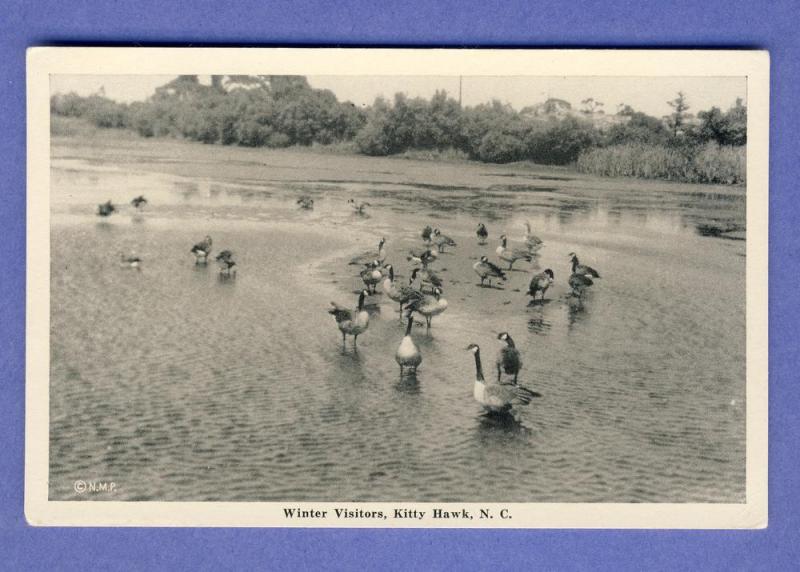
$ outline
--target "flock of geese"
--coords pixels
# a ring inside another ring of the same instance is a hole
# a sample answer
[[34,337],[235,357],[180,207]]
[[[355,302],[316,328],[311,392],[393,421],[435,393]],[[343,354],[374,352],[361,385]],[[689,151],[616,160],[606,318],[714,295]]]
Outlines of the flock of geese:
[[[427,329],[431,328],[433,318],[448,310],[448,302],[443,296],[444,283],[432,267],[446,249],[457,247],[456,240],[427,225],[421,232],[423,246],[408,251],[406,259],[410,267],[409,281],[403,285],[396,281],[394,265],[387,263],[386,238],[381,238],[377,248],[352,259],[350,265],[360,266],[359,275],[364,285],[354,310],[332,301],[328,313],[332,315],[342,336],[342,347],[346,348],[347,336],[351,336],[356,349],[358,337],[368,331],[370,316],[365,307],[365,299],[380,292],[399,305],[400,319],[407,318],[405,332],[395,353],[401,376],[415,374],[423,359],[421,352],[412,335],[413,314],[417,313],[425,319]],[[522,364],[521,355],[509,333],[501,332],[497,337],[503,344],[495,359],[496,377],[487,380],[484,375],[479,345],[471,342],[465,349],[473,354],[476,371],[473,387],[473,397],[489,414],[514,413],[515,405],[527,405],[540,394],[518,384],[518,377]],[[525,222],[526,232],[521,247],[510,246],[506,234],[500,235],[495,254],[502,267],[483,255],[472,267],[480,279],[479,286],[493,288],[492,281],[506,282],[516,262],[534,262],[544,244],[540,238],[532,234],[530,224]],[[584,293],[600,275],[596,270],[581,263],[574,252],[570,253],[571,273],[568,280],[572,296],[581,303]],[[536,302],[544,303],[546,293],[555,280],[555,272],[548,268],[530,279],[527,294]],[[212,253],[213,240],[209,235],[189,249],[197,265],[206,265]],[[232,250],[222,250],[215,257],[222,275],[235,276],[236,264]],[[97,216],[106,217],[119,210],[110,200],[97,206]],[[139,257],[120,254],[122,264],[139,270],[142,261]],[[478,244],[486,246],[489,236],[486,226],[479,222],[476,232]],[[349,199],[348,203],[357,215],[364,215],[369,203]],[[310,210],[315,206],[312,198],[302,197],[296,201],[301,209]],[[131,199],[131,205],[138,211],[148,202],[144,195]]]

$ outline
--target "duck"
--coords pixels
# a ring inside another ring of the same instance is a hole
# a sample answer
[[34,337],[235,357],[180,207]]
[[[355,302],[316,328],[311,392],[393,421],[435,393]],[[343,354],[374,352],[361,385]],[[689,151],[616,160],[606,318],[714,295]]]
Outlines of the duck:
[[479,223],[476,232],[479,244],[485,244],[487,240],[488,236],[488,232],[485,225],[483,223]]
[[481,256],[480,260],[473,265],[473,270],[481,277],[481,286],[484,286],[484,281],[488,279],[490,287],[493,279],[497,278],[504,281],[506,278],[506,274],[496,265],[489,261],[488,257],[484,256]]
[[303,196],[299,198],[296,202],[300,207],[301,209],[310,210],[314,208],[314,201],[312,198]]
[[366,290],[362,290],[359,295],[358,301],[358,305],[355,311],[344,308],[333,302],[331,302],[332,307],[327,312],[335,317],[338,328],[342,334],[343,348],[346,347],[346,336],[349,335],[353,336],[353,347],[357,348],[357,337],[366,331],[369,325],[369,314],[364,308],[364,300],[369,294]]
[[361,278],[368,290],[368,293],[375,293],[376,285],[380,282],[383,277],[380,267],[380,263],[376,260],[364,266],[366,267],[359,273]]
[[432,318],[444,312],[448,306],[447,300],[441,297],[442,290],[438,288],[434,288],[432,294],[428,295],[424,295],[419,299],[408,302],[407,309],[418,312],[426,318],[427,328],[431,327]]
[[476,343],[472,343],[467,346],[466,350],[473,353],[476,367],[476,374],[473,386],[473,398],[490,413],[507,413],[516,405],[528,405],[534,397],[539,397],[539,394],[519,385],[492,383],[485,380],[482,368],[480,354],[480,348]]
[[573,273],[568,280],[569,285],[572,290],[572,295],[581,300],[586,289],[593,285],[593,281],[588,275]]
[[104,217],[109,217],[112,213],[117,211],[117,208],[112,203],[110,199],[105,203],[99,204],[97,210],[97,215]]
[[400,367],[400,371],[401,377],[405,372],[410,373],[415,373],[422,361],[422,355],[418,347],[415,343],[411,335],[411,331],[414,323],[412,313],[410,310],[407,314],[408,321],[404,337],[403,337],[395,355],[395,358]]
[[400,319],[402,320],[403,305],[417,298],[422,298],[423,295],[421,291],[411,287],[417,277],[419,270],[418,268],[413,269],[407,285],[398,287],[394,280],[395,278],[393,266],[388,263],[384,268],[388,271],[388,275],[384,280],[382,284],[382,288],[385,294],[392,300],[399,303],[400,307]]
[[141,270],[140,265],[142,261],[139,257],[132,255],[126,255],[120,252],[120,264],[124,267],[132,268],[137,270]]
[[429,248],[425,249],[414,249],[410,250],[406,260],[416,264],[421,264],[423,268],[427,268],[427,266],[438,258],[439,251],[437,245],[433,245]]
[[533,277],[530,282],[528,292],[527,294],[533,297],[533,302],[535,302],[537,292],[541,292],[541,300],[544,300],[545,294],[548,289],[554,282],[554,274],[552,270],[548,268]]
[[568,255],[571,257],[572,271],[573,274],[577,274],[584,275],[588,276],[592,278],[600,278],[599,273],[594,269],[586,265],[580,264],[577,255],[573,252]]
[[431,226],[427,225],[426,225],[423,229],[421,233],[421,237],[425,243],[431,243],[431,239],[433,230]]
[[531,262],[533,257],[532,253],[527,250],[519,249],[507,249],[507,239],[506,235],[500,235],[501,245],[497,247],[496,252],[499,259],[509,264],[508,269],[509,270],[513,269],[513,264],[518,260],[523,260]]
[[212,248],[212,238],[207,234],[204,239],[204,240],[194,245],[190,251],[196,257],[195,264],[206,264]]
[[[233,255],[232,251],[228,250],[223,250],[217,255],[216,260],[220,268],[220,273],[224,272],[230,276],[232,270],[236,263],[233,259]],[[235,273],[235,269],[233,272]]]
[[382,237],[379,241],[377,251],[369,250],[351,259],[349,265],[364,265],[372,263],[373,261],[377,261],[382,264],[385,260],[387,253],[385,248],[386,238]]
[[142,195],[141,195],[131,200],[131,205],[135,207],[137,210],[139,209],[148,203],[147,199]]
[[506,332],[501,332],[496,338],[505,344],[500,350],[496,358],[497,376],[497,383],[500,383],[502,371],[508,375],[514,375],[513,384],[517,385],[518,374],[521,368],[522,364],[520,353],[510,335]]
[[358,203],[352,198],[348,200],[348,204],[350,204],[354,210],[355,214],[361,215],[365,215],[365,208],[372,205],[369,204],[371,203],[365,202]]
[[529,221],[524,222],[526,229],[524,240],[526,245],[530,252],[534,252],[540,249],[543,245],[543,241],[539,237],[532,234],[531,231],[531,227]]
[[450,237],[442,234],[440,230],[437,227],[433,232],[433,240],[438,248],[440,252],[445,252],[445,247],[453,247],[457,246],[456,242]]

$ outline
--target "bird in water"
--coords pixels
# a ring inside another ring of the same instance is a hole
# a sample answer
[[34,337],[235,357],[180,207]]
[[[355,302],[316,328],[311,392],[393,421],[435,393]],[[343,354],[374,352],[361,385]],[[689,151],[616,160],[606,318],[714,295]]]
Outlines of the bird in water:
[[404,304],[416,299],[420,299],[424,296],[421,291],[416,289],[412,286],[417,277],[419,270],[418,268],[413,269],[412,273],[409,279],[408,285],[398,287],[394,280],[395,278],[393,266],[389,264],[384,267],[388,272],[388,276],[384,280],[382,284],[382,288],[385,294],[392,300],[399,303],[400,307],[400,318],[402,321],[402,313]]
[[112,213],[117,211],[116,206],[112,204],[111,200],[109,200],[105,203],[99,204],[97,210],[97,215],[104,217],[109,217]]
[[141,270],[140,265],[142,261],[139,257],[132,255],[125,255],[124,253],[120,253],[120,262],[121,266],[138,270]]
[[296,202],[301,209],[310,210],[314,209],[314,200],[309,197],[304,196],[299,198]]
[[582,300],[585,290],[589,287],[593,285],[593,281],[588,275],[573,273],[570,277],[568,282],[570,287],[572,290],[572,295],[576,297],[580,300]]
[[190,252],[195,255],[195,263],[205,265],[211,252],[213,242],[211,236],[206,235],[203,241],[196,244],[191,248]]
[[386,238],[382,237],[379,241],[377,251],[369,250],[351,259],[348,265],[365,265],[377,260],[381,265],[385,259],[387,254],[385,248]]
[[400,367],[400,371],[401,377],[405,372],[410,373],[415,373],[422,360],[422,355],[418,347],[412,339],[411,332],[414,322],[412,313],[410,310],[407,314],[408,321],[405,334],[396,352],[395,358]]
[[473,387],[473,395],[476,401],[482,405],[488,413],[507,413],[516,405],[528,405],[534,397],[540,397],[540,394],[518,385],[492,383],[485,380],[482,368],[480,354],[480,347],[472,342],[466,349],[474,355],[476,370],[476,375]]
[[489,280],[489,285],[490,287],[493,279],[499,279],[504,281],[506,279],[506,275],[503,270],[488,260],[487,256],[482,256],[479,261],[473,264],[473,268],[480,277],[481,279],[481,286],[483,286],[485,280]]
[[[233,259],[233,255],[232,251],[228,250],[223,250],[217,255],[216,260],[220,268],[220,273],[225,273],[230,276],[233,268],[236,266],[236,262]],[[233,270],[234,275],[236,270]]]
[[496,358],[497,378],[497,383],[500,383],[501,377],[501,372],[514,376],[513,382],[516,386],[519,371],[520,371],[522,364],[520,353],[510,335],[506,332],[503,332],[498,335],[498,339],[506,344],[500,349]]
[[142,195],[141,195],[131,200],[131,205],[135,207],[137,210],[141,208],[147,204],[148,202],[146,198]]
[[526,231],[524,239],[526,245],[529,251],[532,252],[538,251],[543,245],[543,241],[539,237],[532,234],[530,224],[527,220],[525,223]]
[[533,296],[533,302],[536,303],[536,296],[537,292],[541,292],[541,300],[543,301],[547,290],[554,283],[554,274],[552,270],[548,268],[533,277],[530,282],[529,286],[528,295]]
[[452,238],[441,233],[441,231],[437,228],[433,230],[433,235],[432,239],[435,244],[440,252],[445,252],[445,247],[453,247],[457,246],[456,242]]
[[358,203],[352,198],[348,200],[348,204],[350,204],[354,210],[355,214],[360,215],[366,215],[365,208],[371,206],[369,202],[364,202]]
[[433,293],[429,295],[423,295],[423,297],[409,302],[407,308],[410,312],[415,311],[425,317],[428,329],[431,327],[432,318],[444,312],[448,306],[447,300],[441,297],[442,290],[438,288],[434,288]]
[[423,240],[427,243],[431,243],[432,234],[433,230],[431,226],[427,225],[428,226],[425,226],[421,233],[421,236]]
[[496,252],[499,259],[509,264],[508,270],[512,270],[514,263],[518,260],[524,260],[530,262],[532,261],[533,255],[528,250],[522,249],[509,249],[507,246],[507,239],[506,235],[500,235],[501,245],[497,247]]
[[346,346],[346,336],[349,335],[353,336],[353,347],[357,348],[357,337],[366,331],[369,325],[369,314],[364,308],[364,301],[369,292],[362,290],[359,295],[358,301],[358,305],[355,311],[344,308],[333,302],[331,302],[332,307],[327,312],[335,317],[338,328],[342,334],[343,346],[343,350]]
[[573,252],[568,255],[571,257],[571,265],[573,274],[578,274],[588,276],[592,278],[600,278],[599,273],[594,269],[586,265],[580,264],[577,255]]
[[376,260],[364,266],[366,267],[360,272],[360,276],[367,289],[370,294],[375,293],[376,285],[380,282],[383,277],[380,267],[380,263]]
[[479,223],[477,228],[476,233],[478,239],[478,243],[482,245],[486,243],[488,236],[488,232],[485,225],[483,223]]

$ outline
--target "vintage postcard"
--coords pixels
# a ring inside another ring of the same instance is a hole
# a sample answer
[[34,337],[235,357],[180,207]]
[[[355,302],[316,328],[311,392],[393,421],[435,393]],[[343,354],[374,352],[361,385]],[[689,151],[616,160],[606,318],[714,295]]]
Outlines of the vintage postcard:
[[33,525],[350,527],[601,528],[759,528],[767,525],[768,53],[749,51],[32,48],[28,54],[28,181],[26,515]]

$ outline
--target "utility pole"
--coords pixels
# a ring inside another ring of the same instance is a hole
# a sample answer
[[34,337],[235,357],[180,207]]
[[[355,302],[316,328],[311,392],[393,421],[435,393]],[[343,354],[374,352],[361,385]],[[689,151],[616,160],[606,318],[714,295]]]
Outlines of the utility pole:
[[459,76],[459,99],[458,97],[459,108],[463,107],[462,106],[462,90],[463,76]]

